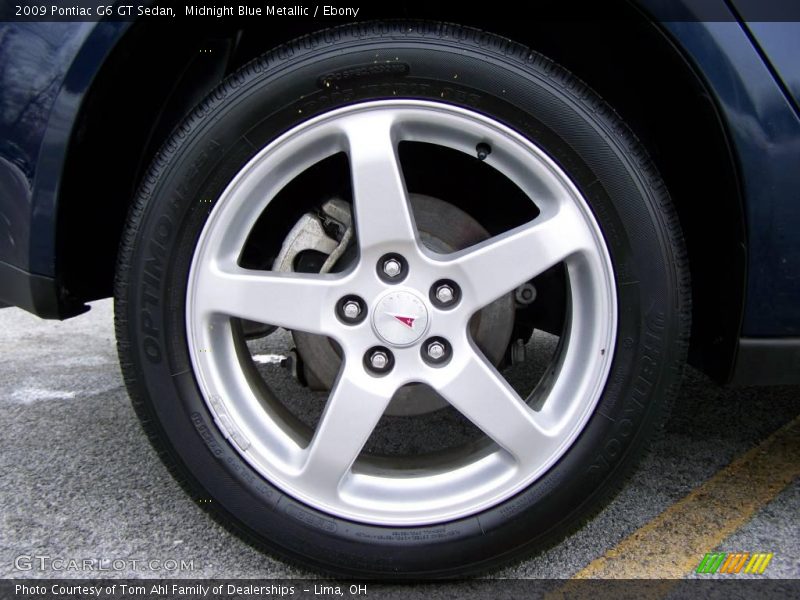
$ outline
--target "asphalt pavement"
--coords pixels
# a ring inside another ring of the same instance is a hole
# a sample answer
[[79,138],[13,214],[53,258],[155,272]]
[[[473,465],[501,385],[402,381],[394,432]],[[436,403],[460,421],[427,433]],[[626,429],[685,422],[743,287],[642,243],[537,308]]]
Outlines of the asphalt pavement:
[[[117,364],[110,300],[95,302],[90,313],[65,322],[43,321],[15,308],[0,311],[0,577],[92,577],[285,578],[314,576],[256,551],[221,528],[178,487],[152,451],[129,404]],[[731,462],[800,414],[800,387],[722,389],[691,369],[666,426],[666,431],[620,494],[591,522],[551,550],[493,574],[505,578],[569,578],[651,521]],[[755,551],[775,554],[763,577],[800,578],[800,481],[794,480],[712,551]],[[95,573],[64,568],[70,559],[117,561],[114,567]]]

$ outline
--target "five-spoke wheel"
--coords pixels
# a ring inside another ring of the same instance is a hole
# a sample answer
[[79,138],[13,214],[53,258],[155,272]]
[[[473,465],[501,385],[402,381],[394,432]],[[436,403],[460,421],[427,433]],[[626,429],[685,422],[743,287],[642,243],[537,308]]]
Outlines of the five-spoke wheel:
[[343,26],[300,39],[243,66],[202,102],[162,148],[143,181],[126,226],[117,273],[115,308],[121,363],[134,406],[160,457],[204,509],[237,534],[275,554],[340,576],[408,578],[459,576],[480,572],[555,543],[600,508],[632,472],[680,379],[689,323],[689,286],[681,234],[665,188],[641,144],[607,105],[573,75],[531,50],[484,32],[444,23],[397,22]]
[[[585,201],[565,173],[535,145],[493,119],[459,108],[430,102],[399,100],[363,103],[332,112],[295,127],[254,157],[219,198],[198,242],[189,279],[186,320],[191,358],[214,418],[247,461],[267,479],[312,506],[346,518],[393,525],[433,523],[475,513],[509,497],[531,483],[561,456],[585,425],[603,389],[615,343],[616,297],[613,273],[603,237]],[[537,218],[465,249],[447,254],[434,253],[421,242],[398,159],[398,145],[406,140],[434,144],[472,154],[481,143],[493,149],[484,160],[518,186],[538,208]],[[242,268],[238,262],[255,223],[272,200],[291,180],[325,158],[341,151],[349,158],[358,255],[346,271],[334,274],[279,273]],[[565,264],[571,299],[556,381],[542,394],[536,410],[516,392],[473,342],[469,322],[484,307],[560,263]],[[344,360],[316,431],[307,444],[279,415],[262,409],[265,402],[240,363],[249,359],[238,351],[231,316],[327,337],[337,342]],[[483,432],[492,443],[463,449],[435,466],[376,464],[359,455],[397,390],[413,382],[428,385]]]

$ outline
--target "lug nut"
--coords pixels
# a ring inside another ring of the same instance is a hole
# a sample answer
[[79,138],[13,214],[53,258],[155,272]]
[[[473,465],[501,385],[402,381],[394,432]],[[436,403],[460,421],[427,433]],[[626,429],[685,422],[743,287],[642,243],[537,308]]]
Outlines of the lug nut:
[[353,295],[347,295],[338,301],[336,307],[337,317],[346,324],[350,325],[354,325],[363,321],[366,316],[367,310],[366,304],[360,297]]
[[370,359],[370,363],[373,368],[377,370],[381,370],[385,369],[388,364],[389,359],[386,353],[381,351],[376,351],[371,355]]
[[450,309],[455,307],[461,299],[461,291],[459,287],[454,281],[447,279],[443,279],[434,283],[431,287],[429,293],[429,297],[432,303],[435,306],[441,309]]
[[437,300],[443,304],[448,304],[452,302],[455,298],[454,289],[448,285],[440,285],[436,290],[436,296]]
[[439,361],[444,355],[446,350],[445,347],[442,343],[438,342],[433,342],[428,345],[427,350],[428,355],[431,359]]
[[395,278],[400,274],[402,270],[402,266],[400,262],[393,258],[392,259],[386,260],[383,265],[383,270],[386,275],[391,278]]
[[343,310],[343,315],[349,320],[355,320],[359,316],[361,312],[361,308],[357,302],[352,300],[344,303]]
[[420,353],[424,362],[433,367],[439,367],[444,365],[450,360],[452,353],[452,348],[448,341],[442,337],[433,337],[426,340],[420,347]]
[[392,284],[396,284],[405,279],[408,274],[408,264],[404,257],[397,253],[386,253],[376,262],[376,269],[378,277],[386,283]]
[[383,375],[391,371],[394,365],[394,358],[390,350],[382,346],[377,346],[368,350],[364,356],[364,365],[367,371],[375,375]]

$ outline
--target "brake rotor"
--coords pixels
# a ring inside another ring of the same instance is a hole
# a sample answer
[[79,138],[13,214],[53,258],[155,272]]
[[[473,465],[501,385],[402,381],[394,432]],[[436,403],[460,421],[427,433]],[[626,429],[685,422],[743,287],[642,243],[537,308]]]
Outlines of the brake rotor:
[[[426,195],[410,193],[409,195],[415,221],[423,244],[432,251],[444,254],[458,251],[488,239],[490,235],[475,219],[454,205]],[[515,307],[513,293],[509,293],[479,311],[470,322],[471,335],[476,344],[494,365],[499,365],[504,356],[512,334]],[[330,390],[339,372],[342,360],[334,343],[327,337],[296,331],[292,331],[297,350],[302,360],[305,379],[310,388],[317,390]],[[412,383],[398,390],[387,409],[386,414],[396,416],[407,416],[425,414],[448,406],[447,402],[430,387]],[[346,230],[340,243],[328,242],[317,244],[316,251],[325,246],[323,253],[339,260],[332,269],[338,271],[347,266],[345,262],[354,258],[354,252],[345,252],[343,246],[350,240]],[[275,261],[275,270],[291,270],[295,268],[287,257],[297,255],[297,245],[292,241],[303,238],[299,231],[303,226],[298,222],[284,244],[279,260]],[[352,228],[352,223],[347,204],[335,199],[325,205],[333,204],[337,219],[346,228]],[[313,225],[313,236],[319,236],[317,225]],[[326,259],[325,264],[329,269],[331,261]],[[324,212],[334,212],[323,208]]]

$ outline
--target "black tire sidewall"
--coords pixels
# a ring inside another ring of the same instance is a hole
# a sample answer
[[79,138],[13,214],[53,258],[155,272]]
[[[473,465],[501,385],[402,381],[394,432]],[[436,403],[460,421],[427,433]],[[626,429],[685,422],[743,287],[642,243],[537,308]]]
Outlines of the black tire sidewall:
[[[659,192],[636,144],[599,99],[542,58],[482,47],[480,42],[420,35],[363,37],[363,29],[323,39],[256,62],[224,83],[174,135],[161,153],[140,192],[140,207],[125,270],[127,343],[142,413],[197,495],[211,500],[211,509],[246,536],[304,564],[356,575],[456,575],[483,568],[562,535],[592,506],[615,490],[661,414],[665,391],[675,377],[681,322],[673,249],[659,206]],[[216,199],[235,175],[262,147],[298,123],[335,108],[365,101],[401,97],[445,102],[484,113],[510,126],[544,149],[569,175],[585,197],[604,233],[617,279],[618,332],[611,373],[597,409],[576,442],[552,469],[523,492],[478,515],[434,526],[405,528],[373,526],[336,518],[299,502],[258,476],[216,428],[193,374],[186,341],[184,305],[187,279],[196,242],[211,209],[203,200]],[[370,67],[376,54],[389,60],[382,69]]]

